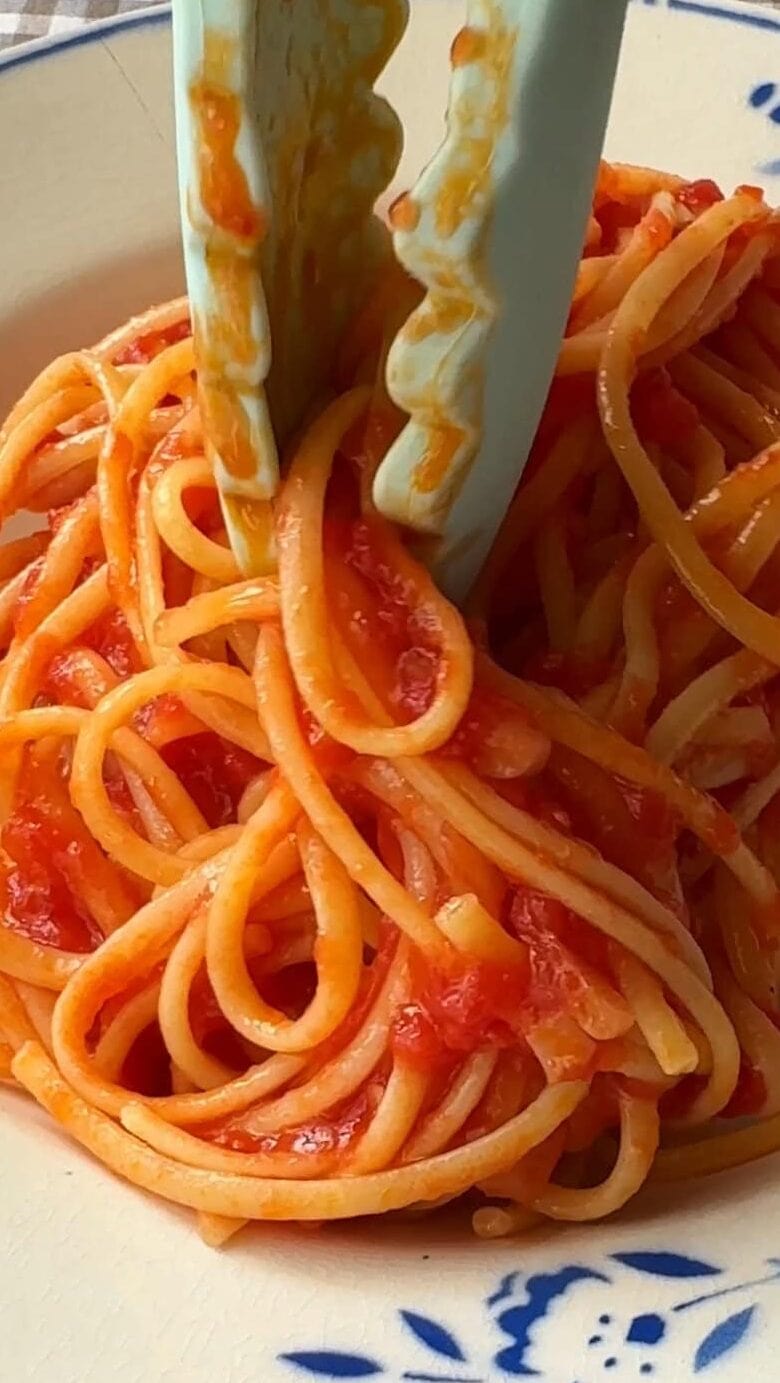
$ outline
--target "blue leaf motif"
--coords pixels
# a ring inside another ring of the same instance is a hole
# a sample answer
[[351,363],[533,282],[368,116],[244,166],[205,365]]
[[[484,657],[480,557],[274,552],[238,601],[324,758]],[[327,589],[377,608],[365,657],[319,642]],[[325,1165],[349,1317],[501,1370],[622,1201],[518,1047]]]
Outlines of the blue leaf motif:
[[466,1362],[466,1356],[452,1334],[441,1324],[429,1318],[407,1310],[401,1310],[400,1315],[405,1323],[419,1341],[432,1351],[451,1360]]
[[754,108],[759,109],[773,99],[777,91],[776,83],[768,81],[757,85],[752,91],[749,97],[749,102]]
[[368,1357],[331,1351],[304,1351],[302,1352],[286,1353],[279,1356],[282,1360],[321,1378],[335,1379],[348,1378],[368,1378],[385,1372],[380,1364]]
[[715,1265],[679,1254],[668,1252],[628,1252],[611,1255],[615,1261],[641,1272],[656,1276],[677,1279],[720,1275],[723,1270]]
[[705,1338],[697,1349],[694,1360],[694,1373],[701,1372],[733,1350],[740,1344],[749,1328],[757,1308],[755,1304],[750,1307],[732,1315],[717,1325]]

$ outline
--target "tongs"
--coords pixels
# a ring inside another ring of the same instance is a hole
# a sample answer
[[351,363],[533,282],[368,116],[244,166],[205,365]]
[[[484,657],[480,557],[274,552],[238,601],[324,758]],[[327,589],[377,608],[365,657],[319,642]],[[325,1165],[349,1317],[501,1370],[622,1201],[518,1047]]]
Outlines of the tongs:
[[[454,37],[446,138],[414,187],[391,206],[391,235],[373,209],[394,176],[402,143],[400,119],[373,88],[403,36],[408,0],[174,0],[175,76],[182,224],[199,374],[200,406],[231,547],[247,576],[274,568],[272,505],[280,480],[280,455],[330,385],[341,338],[393,254],[420,286],[421,300],[397,331],[386,358],[386,388],[406,420],[376,472],[372,497],[381,514],[429,538],[425,548],[438,580],[453,599],[463,600],[484,561],[525,464],[554,371],[585,235],[615,77],[627,0],[468,0],[465,25]],[[415,54],[424,81],[424,56]]]

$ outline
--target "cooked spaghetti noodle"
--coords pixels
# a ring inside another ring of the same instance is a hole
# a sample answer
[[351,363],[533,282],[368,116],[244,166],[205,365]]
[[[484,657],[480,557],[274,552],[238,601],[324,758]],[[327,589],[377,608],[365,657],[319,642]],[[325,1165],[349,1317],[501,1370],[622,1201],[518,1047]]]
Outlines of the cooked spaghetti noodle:
[[187,303],[170,303],[46,369],[12,411],[0,436],[0,494],[5,519],[22,510],[49,517],[34,533],[0,547],[0,723],[3,921],[0,925],[0,1079],[17,1081],[98,1159],[136,1185],[199,1212],[205,1238],[220,1244],[248,1219],[324,1220],[429,1206],[465,1195],[480,1235],[512,1233],[540,1215],[579,1222],[615,1212],[650,1178],[679,1179],[733,1165],[780,1148],[780,1037],[776,980],[780,931],[780,267],[776,219],[751,187],[725,200],[715,186],[605,165],[555,381],[529,464],[464,618],[443,599],[409,544],[372,510],[370,478],[400,423],[378,384],[384,327],[370,308],[343,354],[354,375],[294,447],[274,514],[278,575],[243,580],[229,551],[202,433]]

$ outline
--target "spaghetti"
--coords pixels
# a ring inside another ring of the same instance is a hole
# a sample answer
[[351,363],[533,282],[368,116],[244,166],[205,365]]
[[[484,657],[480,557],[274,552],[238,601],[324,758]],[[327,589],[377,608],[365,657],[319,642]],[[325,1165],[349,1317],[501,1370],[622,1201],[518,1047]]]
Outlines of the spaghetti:
[[702,1175],[780,1148],[780,1041],[777,975],[780,932],[780,259],[776,221],[760,194],[604,165],[555,381],[527,469],[463,620],[370,500],[372,475],[400,423],[380,388],[353,381],[381,377],[382,321],[363,312],[349,381],[296,445],[274,513],[278,574],[244,581],[230,553],[202,434],[187,302],[169,303],[43,371],[0,432],[0,495],[5,519],[22,509],[48,518],[34,533],[0,547],[1,723],[0,1079],[17,1081],[99,1160],[138,1186],[198,1211],[205,1239],[220,1244],[248,1219],[322,1220],[429,1206],[465,1195],[480,1235],[514,1233],[539,1215],[580,1222],[615,1212],[649,1179]]

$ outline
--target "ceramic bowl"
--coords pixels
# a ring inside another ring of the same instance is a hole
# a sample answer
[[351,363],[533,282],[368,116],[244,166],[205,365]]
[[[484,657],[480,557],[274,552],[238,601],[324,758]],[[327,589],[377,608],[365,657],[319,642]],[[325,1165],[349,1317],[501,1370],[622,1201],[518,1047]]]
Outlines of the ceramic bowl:
[[[601,1225],[543,1229],[524,1239],[485,1244],[473,1238],[462,1218],[346,1225],[314,1231],[261,1225],[218,1254],[202,1245],[191,1219],[115,1180],[57,1133],[28,1101],[3,1089],[0,1200],[0,1379],[19,1383],[286,1383],[343,1378],[480,1383],[535,1376],[543,1383],[715,1380],[772,1383],[780,1376],[780,1208],[777,1159],[688,1187],[647,1192],[619,1218]],[[158,10],[5,55],[0,61],[0,244],[0,410],[9,404],[37,368],[63,349],[90,341],[135,310],[181,289],[171,100],[169,16]],[[780,10],[733,0],[633,0],[607,150],[611,156],[734,184],[760,182],[780,201]],[[384,82],[408,129],[407,148],[394,191],[407,186],[441,135],[449,40],[463,18],[461,0],[415,0],[410,31]]]

